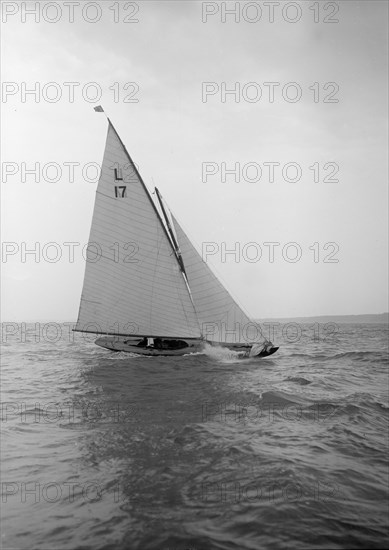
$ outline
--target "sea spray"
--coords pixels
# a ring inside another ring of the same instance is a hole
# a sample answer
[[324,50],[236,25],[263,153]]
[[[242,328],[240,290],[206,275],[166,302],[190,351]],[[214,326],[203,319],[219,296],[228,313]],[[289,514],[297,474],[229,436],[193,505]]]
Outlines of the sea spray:
[[225,347],[219,346],[213,346],[206,343],[204,346],[204,353],[209,357],[219,362],[227,363],[236,362],[242,358],[245,354],[245,352],[239,352],[231,350]]

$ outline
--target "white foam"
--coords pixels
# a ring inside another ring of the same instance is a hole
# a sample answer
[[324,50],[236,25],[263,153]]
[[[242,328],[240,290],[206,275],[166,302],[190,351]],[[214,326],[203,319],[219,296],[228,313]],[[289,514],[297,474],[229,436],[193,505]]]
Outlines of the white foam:
[[219,346],[212,346],[208,344],[204,344],[204,354],[220,362],[227,363],[234,363],[240,360],[244,356],[245,352],[239,352],[231,350],[225,347]]

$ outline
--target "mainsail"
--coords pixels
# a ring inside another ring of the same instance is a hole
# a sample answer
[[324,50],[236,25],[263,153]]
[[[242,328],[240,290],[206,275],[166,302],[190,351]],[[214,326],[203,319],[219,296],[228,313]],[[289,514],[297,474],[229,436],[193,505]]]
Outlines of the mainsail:
[[89,243],[89,258],[86,264],[85,276],[76,331],[97,332],[112,334],[197,338],[201,336],[198,320],[173,247],[154,204],[133,162],[110,121],[101,173],[97,189]]

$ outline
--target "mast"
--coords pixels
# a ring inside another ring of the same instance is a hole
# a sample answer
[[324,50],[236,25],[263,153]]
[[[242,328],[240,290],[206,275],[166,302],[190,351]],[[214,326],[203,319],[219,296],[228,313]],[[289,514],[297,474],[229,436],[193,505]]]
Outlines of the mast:
[[163,215],[175,250],[175,255],[179,264],[185,283],[187,287],[188,291],[198,322],[201,335],[203,338],[203,333],[198,316],[192,294],[189,283],[180,249],[176,238],[171,224],[164,205],[162,197],[158,189],[156,187],[155,190]]
[[187,279],[187,277],[183,260],[179,247],[178,243],[175,236],[163,202],[162,197],[158,189],[156,187],[155,190],[162,212],[174,247],[176,256],[182,272],[185,276]]

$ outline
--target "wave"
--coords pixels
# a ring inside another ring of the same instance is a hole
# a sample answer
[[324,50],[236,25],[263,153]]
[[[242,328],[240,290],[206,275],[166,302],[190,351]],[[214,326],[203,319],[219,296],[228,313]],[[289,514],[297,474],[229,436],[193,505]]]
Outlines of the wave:
[[332,358],[338,359],[343,358],[349,358],[359,360],[371,360],[371,359],[375,360],[388,359],[387,354],[379,351],[347,351],[349,352],[344,352],[336,354]]
[[355,420],[360,422],[363,417],[367,422],[366,414],[373,414],[375,419],[383,421],[387,416],[389,412],[389,405],[381,400],[370,394],[366,393],[355,393],[343,398],[334,400],[323,399],[319,400],[300,394],[296,394],[273,390],[273,391],[264,392],[257,401],[246,405],[249,408],[255,407],[262,411],[270,409],[275,413],[286,414],[288,417],[294,414],[297,419],[304,419],[314,418],[320,421],[329,420],[335,417],[338,419],[343,416],[348,420]]
[[359,361],[388,362],[388,354],[384,352],[378,351],[347,351],[332,355],[320,354],[313,354],[293,353],[289,356],[294,357],[299,357],[307,359],[320,360],[326,361],[340,359],[351,359]]
[[268,403],[282,405],[299,405],[303,404],[306,405],[315,404],[311,399],[307,398],[301,394],[296,395],[287,393],[282,391],[273,391],[262,392],[259,403]]
[[297,377],[299,376],[294,377],[290,376],[285,379],[286,381],[290,381],[295,382],[300,385],[307,385],[312,383],[313,382],[302,377]]

